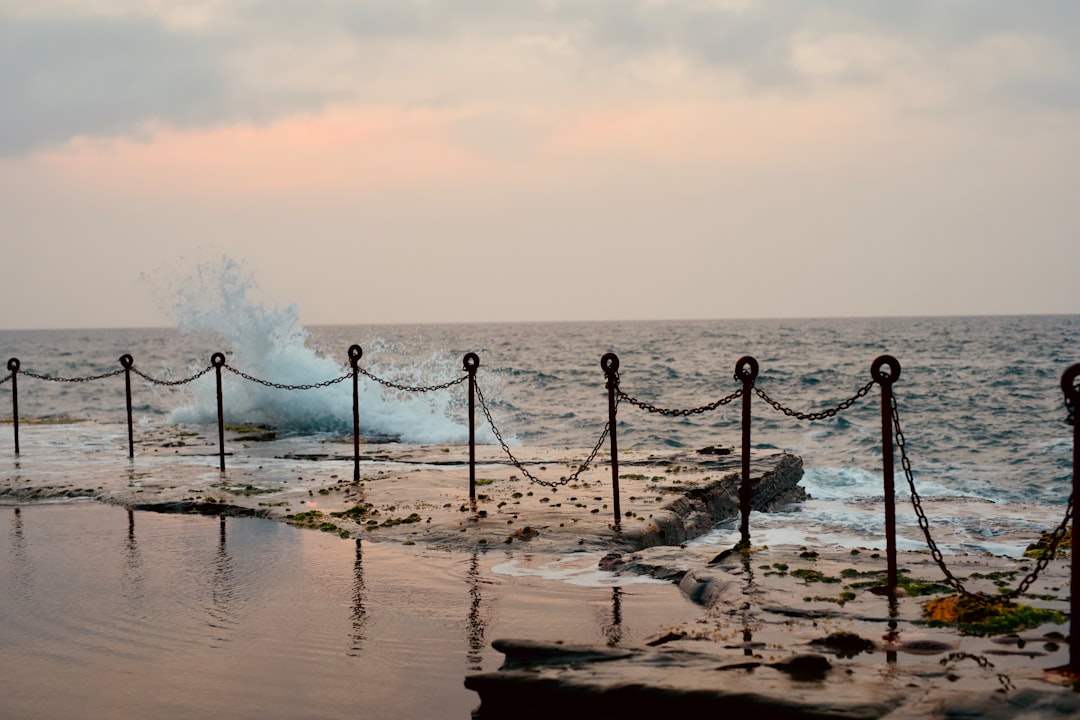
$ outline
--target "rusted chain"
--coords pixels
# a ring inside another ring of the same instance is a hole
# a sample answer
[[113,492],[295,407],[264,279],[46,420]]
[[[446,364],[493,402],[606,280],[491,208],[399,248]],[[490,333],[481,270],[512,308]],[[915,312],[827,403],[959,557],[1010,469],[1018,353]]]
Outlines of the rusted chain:
[[380,378],[374,375],[362,368],[357,368],[358,372],[368,378],[384,386],[402,391],[423,393],[446,389],[468,380],[468,373],[456,379],[437,385],[425,386],[410,386],[402,385],[386,380]]
[[959,579],[954,576],[945,563],[943,555],[933,538],[930,531],[928,518],[922,507],[921,500],[915,486],[911,464],[906,451],[906,442],[900,423],[896,400],[893,395],[891,407],[896,442],[901,454],[901,464],[910,489],[912,505],[932,556],[946,578],[947,582],[960,594],[982,603],[989,604],[1001,599],[1013,599],[1026,592],[1056,554],[1058,546],[1068,530],[1073,508],[1073,495],[1069,497],[1064,517],[1058,527],[1053,531],[1048,549],[1043,552],[1037,560],[1035,567],[1019,584],[1015,589],[1001,593],[997,596],[989,596],[969,591],[962,584]]
[[317,383],[307,384],[298,384],[294,385],[277,383],[261,379],[250,375],[225,363],[223,367],[234,374],[246,380],[271,388],[286,390],[308,390],[331,386],[354,376],[351,371],[342,376],[332,379]]
[[188,384],[202,377],[213,369],[213,365],[209,365],[191,377],[175,381],[168,381],[155,378],[146,374],[133,365],[130,370],[145,380],[153,384],[163,386],[179,386]]
[[20,370],[21,374],[35,379],[52,382],[75,383],[81,383],[94,381],[116,376],[123,373],[124,369],[122,368],[118,370],[98,375],[72,378],[58,377],[43,375],[24,370]]
[[598,441],[588,457],[570,476],[564,477],[557,481],[544,480],[535,476],[514,456],[494,422],[489,408],[478,383],[475,384],[476,395],[482,410],[496,438],[513,466],[527,479],[532,483],[552,488],[566,485],[577,480],[582,472],[586,471],[592,463],[606,439],[610,430],[610,422],[606,423]]
[[783,405],[769,397],[766,393],[755,384],[753,390],[761,399],[778,411],[789,417],[793,417],[800,420],[808,420],[815,421],[830,418],[849,408],[860,399],[866,396],[876,383],[875,379],[871,380],[856,392],[854,396],[841,402],[834,408],[830,408],[822,411],[805,413],[796,411]]
[[721,406],[728,404],[742,396],[743,392],[741,388],[725,397],[703,406],[687,409],[671,409],[658,407],[630,396],[620,389],[616,390],[619,399],[651,413],[655,413],[667,416],[678,417],[700,414],[714,410]]

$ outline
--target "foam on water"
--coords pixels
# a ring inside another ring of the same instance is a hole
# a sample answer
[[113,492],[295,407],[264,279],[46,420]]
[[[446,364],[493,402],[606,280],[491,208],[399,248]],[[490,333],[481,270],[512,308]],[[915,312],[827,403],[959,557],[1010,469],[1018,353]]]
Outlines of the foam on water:
[[[309,333],[300,323],[296,305],[268,307],[250,296],[257,283],[238,263],[226,257],[217,265],[202,262],[176,291],[174,314],[181,330],[214,333],[225,341],[227,364],[254,377],[284,385],[308,385],[338,378],[349,373],[348,364],[320,354],[309,346]],[[352,399],[350,378],[326,387],[304,390],[283,390],[252,382],[227,371],[222,371],[225,421],[233,424],[264,423],[286,433],[346,433],[352,430]],[[462,417],[453,391],[406,393],[386,389],[363,377],[359,385],[362,435],[397,439],[407,443],[459,443],[468,441],[468,428],[452,416]],[[451,359],[434,355],[425,362],[409,365],[407,378],[401,370],[362,363],[362,367],[378,377],[411,386],[438,384],[462,375]],[[216,423],[216,384],[196,383],[192,386],[195,402],[175,409],[169,417],[174,423]]]
[[601,554],[580,552],[553,559],[528,556],[495,565],[492,569],[493,574],[515,577],[532,577],[559,581],[572,585],[584,587],[619,587],[635,584],[669,584],[669,580],[660,580],[641,575],[620,576],[598,568]]

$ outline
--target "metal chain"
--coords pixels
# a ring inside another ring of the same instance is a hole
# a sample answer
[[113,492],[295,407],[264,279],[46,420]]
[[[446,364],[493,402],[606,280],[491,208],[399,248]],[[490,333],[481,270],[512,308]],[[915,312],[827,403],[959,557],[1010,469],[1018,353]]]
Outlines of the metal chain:
[[494,422],[489,408],[478,383],[474,387],[482,410],[496,438],[513,466],[522,473],[524,477],[532,483],[552,488],[563,486],[578,480],[581,473],[588,469],[606,440],[610,429],[610,420],[606,423],[598,441],[588,457],[570,476],[564,477],[557,481],[544,480],[535,476],[514,456]]
[[719,407],[727,404],[742,396],[743,392],[741,388],[733,393],[712,403],[700,407],[689,409],[670,409],[658,407],[629,396],[620,389],[616,391],[619,399],[649,412],[673,417],[688,416],[714,410]]
[[7,376],[6,376],[1,380],[0,381],[0,385],[4,384],[10,380],[12,376],[10,372]]
[[794,417],[801,420],[809,420],[814,421],[834,417],[842,411],[849,408],[860,399],[866,396],[876,383],[875,379],[871,380],[856,392],[854,396],[839,403],[837,407],[817,412],[803,413],[784,406],[771,398],[755,384],[753,388],[755,393],[764,401],[778,411],[789,417]]
[[123,373],[125,369],[121,368],[112,372],[91,376],[73,378],[55,377],[37,374],[29,371],[20,370],[21,374],[40,380],[55,382],[76,383],[90,382],[115,376]]
[[961,594],[976,601],[988,604],[1000,599],[1013,599],[1026,592],[1056,554],[1059,545],[1068,530],[1073,508],[1073,497],[1070,493],[1064,517],[1058,527],[1052,532],[1050,546],[1037,560],[1035,568],[1023,579],[1015,589],[1002,593],[997,597],[969,592],[946,566],[942,553],[931,536],[928,519],[921,503],[921,499],[915,487],[911,464],[906,451],[906,441],[900,423],[895,395],[891,395],[891,410],[896,442],[901,454],[901,464],[910,489],[912,503],[915,510],[919,525],[922,530],[933,558],[945,576],[948,583]]
[[408,386],[395,383],[380,378],[361,368],[356,369],[362,375],[384,386],[407,392],[418,392],[422,393],[435,391],[445,389],[461,383],[468,379],[468,374],[439,385],[425,386]]
[[317,383],[293,385],[276,383],[257,378],[235,368],[225,363],[222,367],[242,378],[267,387],[286,390],[308,390],[326,387],[339,383],[354,376],[351,371],[345,375],[329,380]]
[[153,384],[163,386],[178,386],[188,384],[210,372],[213,368],[213,364],[208,366],[194,375],[185,379],[174,381],[168,381],[157,379],[146,374],[134,366],[131,369],[136,375]]

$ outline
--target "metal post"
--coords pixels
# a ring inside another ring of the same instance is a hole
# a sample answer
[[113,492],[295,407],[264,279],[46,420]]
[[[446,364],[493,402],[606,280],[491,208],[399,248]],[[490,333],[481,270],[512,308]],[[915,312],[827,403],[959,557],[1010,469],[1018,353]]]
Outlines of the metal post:
[[219,439],[219,468],[221,472],[225,472],[224,420],[223,415],[223,401],[221,368],[225,363],[225,358],[224,354],[217,352],[212,355],[211,362],[216,372],[217,394],[217,408]]
[[360,468],[359,464],[360,452],[359,409],[358,382],[359,371],[358,363],[362,356],[362,349],[360,345],[354,344],[349,347],[348,352],[352,374],[352,402],[354,453],[354,465],[353,482],[359,482],[360,476]]
[[[1080,376],[1080,364],[1074,364],[1067,369],[1062,377],[1061,384],[1070,413],[1069,419],[1073,426],[1073,474],[1072,493],[1075,503],[1080,485],[1080,389],[1077,385],[1077,381]],[[1080,577],[1077,572],[1077,558],[1080,553],[1080,540],[1077,533],[1075,513],[1072,518],[1071,535],[1071,589],[1070,612],[1071,623],[1075,623],[1080,616]],[[1071,673],[1080,673],[1080,628],[1071,628],[1070,637],[1070,655],[1068,668]]]
[[750,544],[749,519],[752,490],[750,482],[751,422],[751,407],[752,391],[759,369],[758,361],[751,356],[743,356],[737,361],[735,369],[735,378],[743,383],[742,394],[742,477],[739,493],[741,518],[739,547],[749,548]]
[[[885,510],[885,522],[887,561],[887,582],[885,591],[888,596],[895,596],[897,585],[897,561],[896,550],[894,470],[893,426],[892,401],[892,384],[900,376],[901,370],[899,362],[891,355],[881,355],[873,361],[871,369],[872,378],[881,386],[882,449]],[[888,375],[882,372],[882,365],[888,365],[889,370]]]
[[20,361],[16,358],[10,358],[7,363],[7,368],[11,374],[12,398],[12,409],[14,440],[14,449],[16,457],[20,455],[19,434],[18,395],[17,390],[17,377],[20,366]]
[[475,501],[476,497],[475,456],[475,406],[476,384],[476,373],[480,363],[478,355],[470,351],[463,357],[463,366],[469,377],[469,398],[468,402],[469,418],[469,495],[470,501]]
[[616,354],[608,352],[602,356],[601,365],[607,379],[609,421],[608,421],[611,455],[613,499],[615,525],[619,526],[621,522],[620,495],[619,487],[617,442],[616,427],[617,422],[616,411],[616,393],[619,381],[618,376],[619,360]]
[[131,369],[133,365],[133,357],[129,354],[124,354],[118,359],[124,369],[125,374],[126,406],[128,431],[129,451],[129,459],[133,459],[134,455],[133,442],[133,427],[132,404],[131,379]]

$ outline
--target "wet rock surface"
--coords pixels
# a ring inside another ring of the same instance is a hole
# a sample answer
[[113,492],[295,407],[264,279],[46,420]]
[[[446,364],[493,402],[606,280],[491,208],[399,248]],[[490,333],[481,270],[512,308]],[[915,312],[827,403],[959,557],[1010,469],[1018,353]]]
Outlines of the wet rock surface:
[[[923,621],[922,604],[942,591],[890,599],[874,592],[875,583],[884,581],[884,559],[877,552],[795,547],[754,548],[718,555],[715,548],[654,547],[604,559],[618,573],[677,579],[680,588],[703,608],[696,624],[662,630],[642,648],[591,648],[508,640],[493,645],[507,656],[501,670],[467,678],[466,685],[481,694],[480,718],[557,716],[571,718],[639,717],[646,713],[757,712],[768,718],[1041,718],[1080,717],[1080,706],[1067,678],[1052,670],[1067,663],[1066,625],[1051,623],[1003,637],[962,635],[953,627],[932,627]],[[947,557],[951,569],[975,592],[998,592],[1003,582],[1015,581],[1031,568],[1031,561],[985,556]],[[1068,564],[1052,561],[1021,602],[1062,611],[1068,608]],[[933,587],[941,572],[926,553],[900,553],[900,564],[911,588]]]

